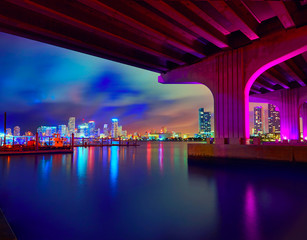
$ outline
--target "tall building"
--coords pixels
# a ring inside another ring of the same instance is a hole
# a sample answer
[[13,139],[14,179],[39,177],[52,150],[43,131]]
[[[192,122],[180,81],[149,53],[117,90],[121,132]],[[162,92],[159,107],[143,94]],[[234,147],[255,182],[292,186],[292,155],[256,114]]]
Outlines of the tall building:
[[78,136],[81,137],[89,137],[89,124],[87,123],[83,123],[79,125],[78,126]]
[[100,128],[96,128],[98,129],[95,129],[94,133],[94,137],[97,138],[98,137],[99,139],[100,135]]
[[204,108],[200,108],[199,111],[199,134],[206,137],[211,137],[211,114],[210,112],[206,112],[205,113]]
[[65,125],[58,125],[58,133],[59,133],[61,137],[66,137],[68,132],[67,131],[67,126]]
[[12,133],[11,128],[6,128],[6,135],[12,135]]
[[89,121],[88,124],[89,131],[89,135],[90,137],[94,137],[95,135],[95,121]]
[[262,107],[260,106],[256,106],[258,107],[254,107],[254,135],[258,135],[263,133],[263,114]]
[[37,130],[39,136],[45,136],[50,137],[54,134],[57,133],[57,127],[55,126],[40,126]]
[[118,120],[117,118],[113,118],[112,121],[112,137],[114,138],[118,138]]
[[70,117],[68,123],[68,132],[71,137],[72,132],[73,133],[75,133],[75,117]]
[[14,136],[20,136],[20,127],[19,126],[15,126],[14,129]]
[[118,126],[118,136],[122,136],[122,130],[123,132],[122,127],[122,126]]
[[103,133],[104,137],[109,137],[109,135],[108,124],[104,124]]
[[280,115],[279,111],[278,111],[276,106],[272,104],[268,104],[268,123],[269,133],[273,133],[278,134],[280,133]]

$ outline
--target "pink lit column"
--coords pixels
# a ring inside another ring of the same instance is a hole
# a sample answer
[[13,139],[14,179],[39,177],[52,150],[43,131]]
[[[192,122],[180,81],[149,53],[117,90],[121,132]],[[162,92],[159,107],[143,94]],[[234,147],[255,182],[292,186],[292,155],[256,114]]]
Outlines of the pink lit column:
[[214,98],[215,128],[215,136],[217,144],[238,144],[244,142],[245,132],[245,105],[244,90],[243,67],[243,55],[241,50],[236,50],[223,53],[215,57],[215,69],[214,69],[216,76],[214,80],[215,83],[212,90]]
[[295,89],[289,90],[281,92],[280,116],[281,132],[281,138],[283,139],[298,140],[299,138],[299,95],[296,88]]
[[303,121],[303,137],[306,141],[307,139],[307,103],[305,103],[302,105],[301,112],[301,113]]

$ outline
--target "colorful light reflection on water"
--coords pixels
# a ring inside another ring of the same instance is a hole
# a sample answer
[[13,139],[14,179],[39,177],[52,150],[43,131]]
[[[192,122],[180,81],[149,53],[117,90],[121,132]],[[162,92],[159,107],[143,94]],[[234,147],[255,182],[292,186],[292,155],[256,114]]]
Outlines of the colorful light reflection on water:
[[187,152],[185,143],[153,143],[149,142],[137,147],[77,148],[73,156],[57,154],[49,155],[0,157],[0,204],[19,239],[128,239],[246,239],[254,240],[265,239],[306,239],[307,233],[304,226],[307,218],[307,195],[305,188],[307,181],[306,172],[286,169],[267,169],[199,167],[187,164]]

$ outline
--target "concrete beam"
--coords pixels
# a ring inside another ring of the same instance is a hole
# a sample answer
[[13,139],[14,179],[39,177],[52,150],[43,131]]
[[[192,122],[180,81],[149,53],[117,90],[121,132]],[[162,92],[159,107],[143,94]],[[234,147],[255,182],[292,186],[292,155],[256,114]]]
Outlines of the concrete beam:
[[262,79],[264,78],[259,77],[258,80],[253,84],[257,84],[259,85],[263,88],[264,88],[269,91],[271,92],[275,90],[274,89],[273,86],[264,80]]
[[284,27],[286,29],[290,28],[295,27],[295,24],[288,11],[283,1],[268,1],[268,2],[275,13]]
[[297,65],[296,67],[292,66],[292,63],[290,63],[287,61],[285,62],[283,62],[278,65],[282,68],[289,74],[291,78],[297,82],[302,86],[306,86],[305,82],[303,81],[302,80],[300,74],[297,70]]
[[257,94],[261,94],[261,91],[260,93],[259,89],[252,87],[251,90],[252,92]]
[[267,72],[262,73],[262,77],[263,76],[269,79],[274,81],[275,83],[280,85],[282,87],[286,89],[287,89],[291,88],[287,85],[289,84],[288,81],[287,81],[282,78],[281,78],[277,75],[277,71],[276,71],[272,68],[266,71]]
[[285,62],[286,64],[289,68],[289,72],[298,77],[295,77],[300,81],[297,81],[301,84],[299,85],[306,86],[305,82],[303,80],[307,81],[306,80],[306,77],[304,72],[297,66],[293,59],[290,59]]
[[204,38],[215,45],[220,48],[226,48],[230,46],[228,46],[226,37],[213,35],[211,32],[206,30],[202,28],[180,13],[163,1],[159,0],[154,1],[150,0],[143,0],[147,3],[161,12],[165,14],[192,31],[196,34]]
[[168,21],[157,14],[153,12],[141,5],[140,5],[138,1],[124,1],[124,4],[127,4],[127,7],[137,15],[139,15],[143,17],[141,18],[146,25],[150,26],[155,29],[157,29],[161,32],[165,32],[163,33],[166,34],[172,35],[184,42],[186,42],[190,45],[194,46],[195,44],[194,43],[198,41],[198,37],[194,35],[182,28]]
[[6,0],[6,1],[16,5],[30,10],[47,16],[49,17],[83,30],[87,32],[93,33],[98,36],[105,38],[105,37],[115,39],[131,47],[142,51],[147,53],[173,62],[177,64],[182,65],[186,63],[181,60],[165,54],[156,50],[127,39],[118,35],[106,31],[102,29],[69,16],[64,14],[48,8],[35,2],[28,0],[25,1],[21,0]]
[[257,90],[253,89],[251,89],[250,92],[250,94],[261,94],[261,92]]
[[182,1],[181,3],[193,12],[200,17],[205,21],[211,25],[216,29],[222,33],[223,35],[227,35],[231,33],[230,32],[216,21],[211,17],[208,15],[201,9],[191,1]]
[[253,44],[243,47],[245,53],[245,60],[246,64],[245,73],[245,79],[249,80],[248,87],[255,81],[257,77],[267,70],[276,65],[287,60],[304,52],[307,51],[307,25],[299,28],[294,28],[274,33],[269,36],[261,38],[259,41],[255,41]]
[[142,31],[143,31],[149,35],[167,43],[168,44],[191,54],[197,57],[203,58],[206,55],[200,51],[198,51],[187,44],[185,44],[154,29],[128,16],[117,10],[116,10],[101,2],[96,0],[77,0],[87,6],[99,11],[104,14],[112,18],[122,22]]
[[[7,28],[1,28],[2,31],[12,34],[51,44],[54,45],[81,52],[99,57],[105,58],[127,64],[130,62],[130,65],[141,66],[148,69],[148,70],[164,72],[168,70],[167,68],[162,66],[149,63],[146,63],[146,67],[143,62],[136,58],[128,56],[124,54],[111,51],[107,48],[105,48],[84,42],[68,36],[52,31],[19,21],[15,19],[9,18],[0,14],[0,23],[14,28],[18,28],[23,30],[23,32],[16,32],[16,30],[11,30]],[[113,58],[110,56],[114,56]]]
[[303,87],[302,87],[294,89],[289,89],[277,90],[273,92],[270,92],[262,94],[255,94],[249,97],[249,101],[254,102],[264,102],[268,103],[268,102],[273,104],[279,106],[281,99],[281,94],[285,94],[285,92],[294,92],[297,94],[298,98],[299,106],[300,106],[305,102],[307,102],[307,86]]
[[210,4],[214,7],[224,16],[231,22],[239,28],[250,40],[254,40],[259,38],[259,37],[256,32],[256,30],[251,27],[249,23],[245,22],[242,17],[238,14],[224,1],[210,1]]

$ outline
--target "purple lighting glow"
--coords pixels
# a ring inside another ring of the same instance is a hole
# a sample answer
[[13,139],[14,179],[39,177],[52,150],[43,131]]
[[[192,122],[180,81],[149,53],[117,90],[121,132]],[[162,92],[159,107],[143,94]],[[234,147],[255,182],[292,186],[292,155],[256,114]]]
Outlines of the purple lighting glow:
[[256,240],[261,239],[259,236],[258,223],[258,219],[256,205],[256,200],[254,191],[251,185],[248,185],[246,190],[245,199],[245,219],[246,235],[246,239],[251,240]]
[[267,70],[272,67],[278,64],[296,56],[302,53],[307,51],[307,45],[305,45],[305,46],[298,49],[287,54],[268,63],[259,68],[249,79],[246,84],[244,92],[245,98],[245,137],[249,139],[249,96],[250,90],[253,84],[260,75]]

